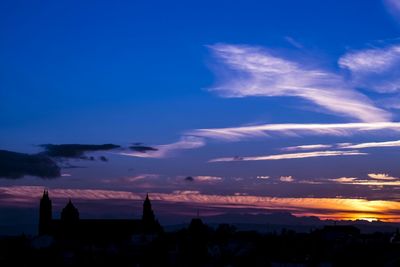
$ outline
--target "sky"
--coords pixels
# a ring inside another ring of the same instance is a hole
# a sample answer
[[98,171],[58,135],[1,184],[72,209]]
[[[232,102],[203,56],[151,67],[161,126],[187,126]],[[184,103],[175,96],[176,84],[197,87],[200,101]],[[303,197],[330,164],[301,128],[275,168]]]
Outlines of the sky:
[[[227,213],[257,213],[279,211],[291,212],[297,216],[316,216],[322,219],[361,219],[400,222],[400,173],[398,162],[400,154],[400,0],[292,1],[207,1],[0,1],[0,149],[16,153],[0,155],[0,208],[13,215],[22,210],[35,213],[44,188],[48,188],[57,216],[68,198],[72,198],[84,217],[119,217],[140,216],[140,204],[146,193],[150,194],[161,222],[175,222],[200,211],[203,216]],[[35,157],[35,171],[26,167],[27,157]]]

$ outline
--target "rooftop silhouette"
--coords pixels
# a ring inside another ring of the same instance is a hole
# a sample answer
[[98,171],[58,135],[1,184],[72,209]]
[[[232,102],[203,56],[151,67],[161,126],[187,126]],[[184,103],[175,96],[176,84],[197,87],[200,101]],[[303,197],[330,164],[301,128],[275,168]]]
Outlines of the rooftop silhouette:
[[62,210],[60,219],[54,219],[52,215],[52,203],[47,190],[45,190],[40,201],[39,218],[39,236],[47,235],[60,238],[87,239],[129,239],[134,234],[157,234],[163,231],[162,227],[156,219],[152,208],[150,199],[148,193],[143,204],[143,213],[141,219],[80,219],[79,212],[70,198],[66,205]]

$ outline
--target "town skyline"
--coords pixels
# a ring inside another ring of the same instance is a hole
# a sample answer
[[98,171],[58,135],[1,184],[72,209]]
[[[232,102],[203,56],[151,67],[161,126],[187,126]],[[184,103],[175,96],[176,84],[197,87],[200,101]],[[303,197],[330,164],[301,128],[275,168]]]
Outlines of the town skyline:
[[321,220],[339,221],[400,222],[400,170],[397,165],[400,154],[400,72],[400,4],[399,0],[347,1],[257,1],[222,2],[206,1],[190,4],[183,1],[128,2],[116,4],[105,2],[48,2],[8,1],[0,3],[0,70],[0,197],[0,227],[22,229],[36,221],[39,200],[45,188],[51,193],[55,207],[60,207],[71,198],[85,218],[126,218],[139,212],[142,198],[148,193],[158,211],[161,224],[178,224],[200,212],[202,217],[286,213],[299,217],[317,217]]

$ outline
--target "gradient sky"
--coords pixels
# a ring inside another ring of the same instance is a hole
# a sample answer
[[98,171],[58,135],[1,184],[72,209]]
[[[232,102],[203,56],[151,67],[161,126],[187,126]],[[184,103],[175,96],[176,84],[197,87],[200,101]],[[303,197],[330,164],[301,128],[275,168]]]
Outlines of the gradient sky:
[[[147,191],[155,198],[156,213],[170,215],[195,214],[200,205],[205,215],[232,212],[289,211],[297,215],[316,215],[322,218],[347,219],[378,219],[400,222],[399,190],[400,186],[400,4],[400,0],[292,1],[241,1],[89,1],[1,1],[0,9],[0,149],[26,153],[42,152],[41,144],[118,144],[120,149],[86,154],[107,157],[107,162],[78,159],[57,159],[62,168],[62,177],[47,179],[28,176],[20,179],[0,178],[0,205],[4,209],[37,207],[37,201],[44,187],[48,188],[58,211],[70,196],[81,204],[86,216],[128,216],[129,203],[140,200]],[[157,149],[143,152],[128,149],[134,142]],[[105,201],[111,207],[108,213],[101,208]]]

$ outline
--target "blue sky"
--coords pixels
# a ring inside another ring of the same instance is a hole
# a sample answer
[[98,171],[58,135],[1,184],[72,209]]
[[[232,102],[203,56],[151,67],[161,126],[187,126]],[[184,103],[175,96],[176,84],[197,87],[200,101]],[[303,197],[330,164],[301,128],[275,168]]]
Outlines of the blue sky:
[[[119,190],[138,193],[146,191],[176,195],[185,192],[189,194],[278,197],[359,198],[370,200],[398,200],[396,189],[400,184],[397,160],[400,153],[399,131],[400,51],[400,4],[399,0],[353,1],[311,1],[140,1],[56,1],[4,1],[0,3],[0,149],[28,153],[41,152],[40,144],[96,144],[111,143],[121,145],[121,149],[92,154],[105,156],[110,160],[105,162],[70,159],[69,163],[83,168],[61,169],[64,176],[51,180],[29,177],[18,179],[0,179],[2,188],[22,186],[79,189]],[[158,150],[142,152],[132,151],[128,147],[137,141]],[[193,176],[195,183],[184,181],[187,176]]]

